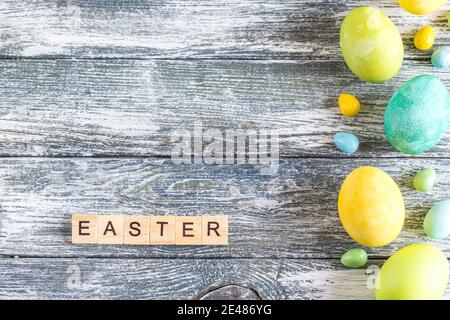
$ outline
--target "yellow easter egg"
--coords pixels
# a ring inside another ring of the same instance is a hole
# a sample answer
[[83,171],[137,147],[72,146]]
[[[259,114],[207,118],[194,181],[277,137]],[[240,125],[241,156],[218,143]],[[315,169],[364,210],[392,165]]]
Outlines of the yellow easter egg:
[[449,270],[449,265],[446,257],[436,246],[429,244],[414,244],[403,248],[390,257],[384,264],[377,277],[375,295],[377,300],[434,300],[441,299],[448,284]]
[[346,231],[352,239],[362,245],[370,247],[380,247],[388,244],[397,238],[403,226],[405,218],[405,208],[402,195],[397,185],[391,177],[382,170],[375,167],[366,166],[354,170],[347,176],[340,189],[338,200],[338,209],[341,222]]
[[446,0],[397,0],[400,6],[407,11],[413,14],[418,15],[424,15],[429,14],[437,10],[438,9],[448,1]]
[[373,83],[382,83],[388,81],[396,75],[401,67],[404,56],[404,48],[401,36],[397,28],[387,15],[377,8],[367,6],[363,6],[354,9],[348,13],[341,26],[340,33],[340,43],[342,54],[346,63],[349,68],[355,75],[364,80]]
[[359,114],[360,108],[360,103],[357,98],[350,94],[349,94],[344,93],[339,96],[339,101],[338,101],[340,112],[341,110],[342,115],[346,116],[347,117],[354,117]]
[[431,49],[433,47],[435,40],[435,32],[432,26],[425,26],[417,32],[414,38],[414,44],[417,49],[424,51]]

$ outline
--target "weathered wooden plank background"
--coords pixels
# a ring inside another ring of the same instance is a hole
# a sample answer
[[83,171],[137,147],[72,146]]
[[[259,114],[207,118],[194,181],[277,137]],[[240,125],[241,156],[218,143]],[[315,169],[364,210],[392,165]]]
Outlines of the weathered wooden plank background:
[[[401,186],[409,213],[402,235],[388,247],[369,250],[370,265],[378,266],[399,247],[415,242],[429,242],[422,233],[422,219],[434,202],[450,196],[450,134],[433,150],[416,158],[400,155],[390,146],[383,133],[383,109],[396,87],[407,79],[419,73],[434,73],[450,86],[449,74],[430,67],[429,53],[420,53],[412,47],[412,33],[427,22],[436,26],[438,45],[450,43],[446,17],[450,5],[427,17],[414,17],[398,7],[395,0],[364,1],[350,0],[211,0],[207,1],[93,0],[3,0],[0,4],[0,196],[0,298],[136,298],[140,299],[175,298],[209,299],[226,298],[275,299],[374,298],[369,285],[373,274],[370,270],[348,270],[339,265],[340,254],[354,245],[340,226],[336,206],[337,192],[344,177],[359,165],[376,165],[388,171]],[[69,217],[73,213],[147,214],[152,213],[194,215],[213,213],[230,215],[230,247],[165,247],[71,246]],[[201,121],[205,129],[272,128],[280,132],[281,166],[277,175],[265,177],[253,166],[174,165],[169,157],[173,146],[169,137],[175,129],[192,130],[195,121]],[[399,27],[405,42],[406,60],[398,76],[387,84],[373,85],[361,82],[347,70],[339,51],[339,25],[348,11],[364,3],[382,7]],[[419,194],[410,187],[413,174],[423,166],[432,166],[439,172],[439,182],[432,194]],[[353,156],[343,156],[330,142],[337,130],[352,130],[362,138],[361,150]],[[354,120],[342,119],[335,104],[341,91],[352,92],[362,99],[362,114]],[[450,257],[450,240],[434,242]]]

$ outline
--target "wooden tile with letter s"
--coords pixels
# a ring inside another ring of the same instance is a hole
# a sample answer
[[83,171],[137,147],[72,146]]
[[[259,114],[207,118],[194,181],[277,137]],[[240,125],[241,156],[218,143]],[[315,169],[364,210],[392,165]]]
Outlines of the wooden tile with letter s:
[[124,244],[129,245],[150,245],[150,233],[149,229],[150,223],[150,217],[146,216],[124,216]]
[[123,234],[124,226],[124,217],[115,215],[99,215],[97,220],[98,236],[98,244],[123,244],[124,240],[124,232]]

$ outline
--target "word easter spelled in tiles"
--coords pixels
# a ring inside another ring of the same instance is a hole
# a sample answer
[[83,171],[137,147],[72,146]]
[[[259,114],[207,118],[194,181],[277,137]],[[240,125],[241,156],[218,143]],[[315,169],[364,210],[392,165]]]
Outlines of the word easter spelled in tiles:
[[228,216],[130,216],[126,215],[122,216],[114,215],[72,215],[72,244],[81,244],[154,245],[228,245]]

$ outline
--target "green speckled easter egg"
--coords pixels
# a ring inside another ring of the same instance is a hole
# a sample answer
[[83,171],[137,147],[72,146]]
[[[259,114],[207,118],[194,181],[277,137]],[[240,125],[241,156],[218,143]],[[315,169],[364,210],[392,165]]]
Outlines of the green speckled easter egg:
[[422,75],[414,78],[403,84],[395,93],[389,102],[384,117],[384,125],[387,136],[392,145],[399,151],[406,154],[419,154],[427,151],[434,147],[440,140],[444,134],[448,125],[450,113],[450,99],[448,91],[446,87],[439,78],[429,75]]

